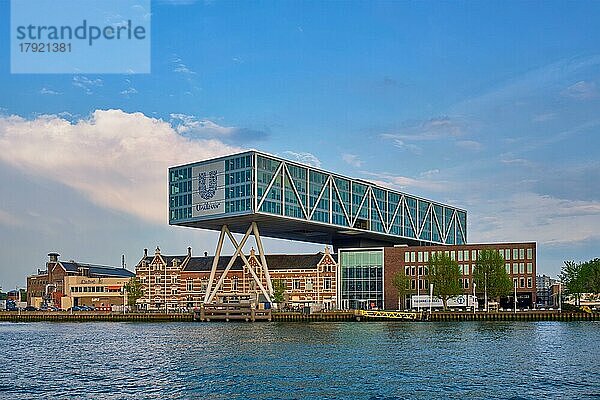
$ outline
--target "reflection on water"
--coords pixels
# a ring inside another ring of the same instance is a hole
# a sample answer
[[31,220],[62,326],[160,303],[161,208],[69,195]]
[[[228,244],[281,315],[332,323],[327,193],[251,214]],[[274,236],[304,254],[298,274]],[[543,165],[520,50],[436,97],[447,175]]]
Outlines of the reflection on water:
[[26,399],[33,398],[150,398],[214,398],[219,399],[338,398],[393,399],[416,398],[497,398],[501,399],[582,398],[600,396],[600,322],[541,322],[403,323],[393,322],[351,323],[217,323],[203,324],[181,323],[146,324],[132,323],[0,323],[2,339],[1,355],[5,365],[0,371],[0,398]]

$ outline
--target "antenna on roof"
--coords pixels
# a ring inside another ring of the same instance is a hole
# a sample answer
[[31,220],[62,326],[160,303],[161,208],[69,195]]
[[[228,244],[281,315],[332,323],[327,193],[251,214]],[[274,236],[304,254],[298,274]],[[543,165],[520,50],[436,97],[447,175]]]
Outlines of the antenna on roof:
[[123,253],[122,258],[122,268],[125,269],[126,267],[125,259],[125,255]]

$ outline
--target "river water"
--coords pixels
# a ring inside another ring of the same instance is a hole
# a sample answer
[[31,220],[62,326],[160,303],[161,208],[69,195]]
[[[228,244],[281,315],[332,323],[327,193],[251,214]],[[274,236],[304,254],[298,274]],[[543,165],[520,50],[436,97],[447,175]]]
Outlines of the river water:
[[13,399],[69,398],[74,399],[280,399],[346,398],[351,399],[427,399],[434,398],[481,399],[600,398],[600,322],[478,322],[436,323],[375,322],[317,323],[93,323],[0,323],[2,367],[0,371],[0,398]]

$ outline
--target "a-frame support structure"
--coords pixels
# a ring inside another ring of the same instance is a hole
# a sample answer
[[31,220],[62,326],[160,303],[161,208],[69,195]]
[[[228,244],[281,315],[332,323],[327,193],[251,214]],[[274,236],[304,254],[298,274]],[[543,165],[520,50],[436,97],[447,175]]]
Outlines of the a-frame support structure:
[[[272,302],[273,289],[260,235],[256,222],[252,222],[239,244],[226,224],[222,226],[212,266],[208,284],[205,292],[204,303],[208,304],[213,302],[216,295],[223,284],[227,275],[239,255],[252,276],[258,287],[268,302]],[[243,252],[243,248],[251,234],[254,236],[259,255],[259,266],[263,271],[267,285],[266,289],[255,269],[249,262]],[[222,249],[225,236],[228,237],[235,249],[234,253],[215,285],[218,264]]]

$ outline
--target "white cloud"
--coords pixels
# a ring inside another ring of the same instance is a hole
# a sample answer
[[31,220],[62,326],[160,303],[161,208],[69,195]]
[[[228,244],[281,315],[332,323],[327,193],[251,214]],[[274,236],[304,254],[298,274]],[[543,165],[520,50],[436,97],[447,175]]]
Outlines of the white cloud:
[[0,209],[0,225],[8,226],[9,227],[13,227],[20,226],[22,223],[17,217],[10,213],[6,211]]
[[594,98],[598,95],[598,91],[595,82],[583,81],[578,81],[578,82],[566,88],[562,93],[564,96],[580,100],[585,100]]
[[364,161],[360,160],[360,159],[358,155],[346,153],[342,155],[342,159],[348,164],[358,168],[362,166]]
[[362,171],[363,174],[373,177],[370,181],[378,185],[402,191],[405,191],[410,188],[416,188],[439,192],[447,190],[446,185],[442,182],[430,180],[430,177],[440,172],[436,170],[432,170],[430,171],[426,171],[422,174],[420,179],[418,179],[386,173],[377,173]]
[[43,87],[39,92],[40,94],[45,95],[60,95],[61,93],[50,89],[45,87]]
[[139,92],[133,87],[128,87],[128,88],[120,92],[122,95],[127,96],[128,96],[132,94],[136,94]]
[[176,56],[172,58],[172,62],[174,66],[173,68],[173,72],[182,74],[187,75],[194,75],[197,73],[196,72],[190,69],[183,61],[180,57]]
[[0,117],[0,161],[23,172],[57,182],[74,189],[85,195],[90,201],[102,207],[128,213],[150,222],[161,223],[166,222],[167,170],[169,166],[210,158],[241,150],[214,139],[192,139],[183,137],[167,122],[138,113],[127,113],[120,110],[96,110],[90,117],[71,122],[55,115],[40,116],[30,120],[17,116]]
[[176,113],[170,114],[172,124],[178,133],[189,136],[204,138],[216,138],[222,140],[237,141],[253,141],[263,139],[268,135],[265,131],[230,126],[230,127],[220,125],[208,119],[199,119],[191,115]]
[[319,168],[321,167],[321,162],[316,156],[311,153],[307,152],[300,152],[286,151],[282,153],[288,157],[305,164]]
[[77,75],[73,77],[72,84],[77,87],[83,90],[87,94],[93,94],[93,88],[97,87],[101,87],[103,85],[103,81],[99,78],[95,79],[90,79],[84,76]]
[[485,201],[470,212],[469,219],[475,222],[469,235],[469,241],[473,242],[500,241],[535,241],[548,245],[558,245],[573,244],[593,239],[598,239],[600,235],[597,229],[600,224],[600,201],[574,201],[528,192],[515,194],[505,199],[493,199]]
[[461,148],[470,151],[477,152],[482,150],[483,149],[483,145],[479,142],[472,140],[462,140],[456,142],[456,145]]

